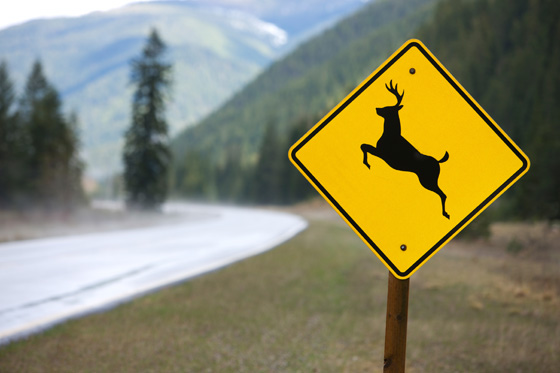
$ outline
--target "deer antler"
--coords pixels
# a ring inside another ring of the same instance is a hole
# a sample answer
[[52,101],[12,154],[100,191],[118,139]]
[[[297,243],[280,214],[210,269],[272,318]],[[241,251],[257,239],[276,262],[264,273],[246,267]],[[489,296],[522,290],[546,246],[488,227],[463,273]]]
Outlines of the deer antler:
[[404,89],[402,94],[399,94],[398,91],[397,86],[398,88],[398,84],[394,85],[396,86],[394,88],[392,84],[392,79],[390,82],[390,86],[385,85],[388,91],[395,95],[397,99],[397,102],[395,106],[398,106],[401,102],[404,95]]

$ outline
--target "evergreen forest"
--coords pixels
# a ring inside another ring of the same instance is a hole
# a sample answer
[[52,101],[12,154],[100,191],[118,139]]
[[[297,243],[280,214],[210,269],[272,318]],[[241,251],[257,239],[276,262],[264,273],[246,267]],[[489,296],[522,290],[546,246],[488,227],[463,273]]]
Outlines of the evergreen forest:
[[[179,197],[213,199],[249,203],[268,203],[275,204],[290,203],[316,195],[287,159],[288,148],[406,40],[414,36],[415,30],[428,20],[433,11],[436,0],[397,0],[392,1],[377,1],[301,46],[292,53],[271,66],[222,107],[197,125],[176,137],[172,145],[175,163],[171,183],[174,194]],[[262,182],[268,184],[272,178],[282,184],[271,188],[258,185]],[[270,189],[266,196],[260,195],[258,190]],[[189,167],[195,170],[197,176],[189,175]],[[198,159],[204,162],[199,166],[193,165]],[[259,170],[267,170],[269,176],[261,174]],[[266,135],[273,130],[274,136]]]
[[560,105],[560,26],[560,2],[552,0],[480,0],[472,1],[443,1],[435,13],[433,21],[423,26],[418,32],[419,36],[481,105],[527,154],[531,161],[531,169],[506,196],[510,204],[503,212],[506,217],[560,219]]
[[67,117],[63,113],[61,99],[56,89],[45,77],[41,62],[37,59],[28,77],[23,93],[18,96],[9,75],[9,69],[5,62],[0,62],[0,209],[38,209],[48,211],[70,211],[86,202],[81,182],[83,165],[79,157],[79,143],[76,131],[77,117],[73,114]]
[[[169,191],[162,192],[157,204],[167,195],[177,198],[256,204],[293,204],[318,195],[288,160],[288,149],[293,144],[407,40],[418,37],[428,47],[473,97],[525,152],[531,160],[531,169],[497,204],[497,218],[558,220],[560,216],[560,56],[560,2],[553,0],[376,0],[275,62],[216,111],[172,139],[170,155],[165,149],[161,168],[169,177]],[[86,202],[81,183],[83,168],[77,130],[77,115],[64,115],[62,97],[46,77],[41,63],[38,59],[30,71],[21,94],[15,91],[7,63],[0,62],[0,208],[21,208],[36,206],[47,209],[72,208]],[[165,138],[166,130],[151,138]],[[163,109],[157,115],[164,119]],[[168,125],[163,119],[162,129]]]
[[531,160],[531,170],[499,201],[499,218],[560,219],[560,129],[558,125],[560,93],[560,3],[554,0],[403,0],[385,1],[379,0],[299,48],[274,64],[221,108],[194,127],[183,132],[173,143],[175,161],[171,183],[175,196],[266,204],[292,203],[317,195],[288,161],[288,148],[401,45],[410,38],[419,38],[429,48],[466,89],[525,152]]

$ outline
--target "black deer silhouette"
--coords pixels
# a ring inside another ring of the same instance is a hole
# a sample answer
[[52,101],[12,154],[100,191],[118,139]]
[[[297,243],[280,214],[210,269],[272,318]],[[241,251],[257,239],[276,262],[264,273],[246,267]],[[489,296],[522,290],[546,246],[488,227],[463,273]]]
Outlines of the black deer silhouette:
[[397,88],[398,84],[393,87],[391,79],[390,86],[385,85],[388,91],[395,95],[397,99],[396,105],[376,109],[377,114],[384,118],[384,128],[383,133],[377,143],[376,147],[369,144],[362,144],[361,149],[363,153],[363,162],[369,169],[370,166],[367,160],[368,153],[378,157],[385,161],[390,167],[396,170],[412,172],[416,174],[422,186],[428,190],[435,192],[441,199],[443,216],[449,219],[450,217],[445,208],[446,196],[438,185],[438,180],[440,172],[440,164],[448,160],[449,156],[447,151],[442,159],[438,161],[433,157],[422,154],[401,135],[401,126],[398,112],[404,106],[400,105],[405,92],[399,94]]

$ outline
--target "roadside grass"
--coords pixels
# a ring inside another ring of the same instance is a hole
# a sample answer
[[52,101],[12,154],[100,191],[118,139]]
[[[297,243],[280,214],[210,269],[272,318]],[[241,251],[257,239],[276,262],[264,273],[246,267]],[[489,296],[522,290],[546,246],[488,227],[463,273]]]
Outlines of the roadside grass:
[[[340,220],[314,218],[305,232],[274,250],[215,272],[143,297],[109,311],[70,321],[39,334],[0,348],[0,372],[361,372],[382,371],[388,271],[352,231]],[[448,245],[412,276],[409,306],[407,372],[560,372],[560,268],[557,260],[534,260],[509,254],[505,248],[480,248],[484,243],[459,242]]]

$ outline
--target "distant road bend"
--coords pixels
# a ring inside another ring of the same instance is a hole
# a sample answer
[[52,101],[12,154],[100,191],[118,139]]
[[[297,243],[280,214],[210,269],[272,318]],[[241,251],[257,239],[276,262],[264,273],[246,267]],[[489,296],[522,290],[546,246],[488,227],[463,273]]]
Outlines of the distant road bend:
[[[115,305],[167,285],[182,281],[268,250],[293,237],[307,226],[306,220],[291,214],[253,209],[189,204],[168,204],[165,209],[171,212],[185,214],[185,219],[174,223],[146,228],[6,243],[0,245],[0,345],[49,327],[62,321]],[[205,218],[193,219],[194,215]]]

